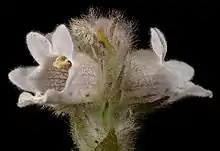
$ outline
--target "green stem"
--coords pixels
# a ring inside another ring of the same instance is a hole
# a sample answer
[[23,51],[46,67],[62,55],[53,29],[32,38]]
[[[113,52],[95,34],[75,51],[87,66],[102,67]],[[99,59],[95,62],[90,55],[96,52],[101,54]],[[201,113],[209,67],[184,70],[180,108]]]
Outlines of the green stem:
[[[107,121],[106,121],[105,120],[105,125],[100,126],[94,121],[98,120],[97,121],[100,119],[93,120],[95,119],[91,117],[92,114],[85,115],[83,112],[82,108],[72,108],[72,112],[69,112],[70,120],[70,126],[72,134],[73,141],[76,142],[77,146],[78,147],[80,151],[121,151],[121,149],[117,139],[116,133],[114,129],[108,129],[109,126]],[[105,118],[101,116],[100,116],[100,118],[104,118],[103,121]],[[106,116],[105,114],[106,120],[107,120],[107,114]],[[105,106],[106,109],[109,106]]]

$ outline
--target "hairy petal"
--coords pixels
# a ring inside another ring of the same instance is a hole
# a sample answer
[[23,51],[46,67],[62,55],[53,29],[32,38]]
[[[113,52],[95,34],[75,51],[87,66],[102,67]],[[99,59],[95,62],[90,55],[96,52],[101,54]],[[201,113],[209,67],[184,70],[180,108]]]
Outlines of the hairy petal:
[[26,41],[28,48],[29,49],[31,54],[37,62],[41,65],[45,64],[45,63],[49,57],[53,57],[51,56],[52,54],[51,55],[52,49],[52,47],[50,41],[44,36],[36,32],[31,32],[29,33],[28,33],[26,37]]
[[69,105],[73,104],[73,102],[72,98],[63,92],[55,91],[57,90],[50,90],[52,89],[48,90],[42,95],[36,95],[34,96],[29,93],[25,92],[24,92],[19,96],[19,100],[17,104],[20,107],[25,107],[29,105],[35,105],[33,104],[43,105],[50,104],[55,105],[59,104],[62,105]]
[[181,81],[183,81],[187,82],[187,81],[191,80],[194,75],[194,69],[189,65],[183,62],[175,60],[171,60],[166,62],[165,61],[165,65],[167,68],[169,70],[178,77],[179,77]]
[[52,39],[53,48],[55,52],[55,54],[56,52],[58,56],[63,56],[67,57],[70,61],[73,60],[74,55],[75,57],[74,45],[72,41],[72,39],[68,30],[65,25],[61,24],[63,25],[58,26],[54,33],[53,32]]
[[52,43],[52,37],[53,33],[49,33],[44,36]]
[[75,58],[74,63],[74,64],[69,70],[69,76],[66,82],[66,83],[65,87],[63,91],[64,91],[70,95],[74,99],[81,99],[85,98],[86,95],[92,95],[96,93],[97,73],[98,75],[99,70],[99,66],[98,66],[97,62],[96,62],[88,56],[84,54],[80,53],[78,53]]
[[29,77],[36,68],[37,67],[30,67],[28,68],[18,68],[11,71],[8,75],[10,81],[15,85],[23,90],[28,91],[35,92],[35,88]]
[[171,97],[167,102],[164,103],[172,103],[182,98],[191,96],[198,97],[207,97],[212,98],[213,96],[213,95],[212,91],[205,89],[202,87],[191,82],[188,82],[185,87],[186,88],[179,89],[179,92]]
[[155,28],[151,28],[151,42],[152,48],[153,50],[160,59],[160,62],[163,63],[165,57],[167,52],[167,44],[165,38],[163,34],[159,29]]

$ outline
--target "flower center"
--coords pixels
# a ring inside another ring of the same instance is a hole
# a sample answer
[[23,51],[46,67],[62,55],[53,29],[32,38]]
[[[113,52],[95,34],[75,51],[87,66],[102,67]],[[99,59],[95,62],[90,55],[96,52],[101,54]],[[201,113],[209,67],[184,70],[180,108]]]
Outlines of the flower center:
[[46,85],[45,90],[48,89],[53,89],[57,91],[62,91],[64,89],[66,82],[66,81],[68,77],[68,71],[69,69],[72,65],[70,61],[65,57],[63,56],[58,56],[53,63],[53,67],[48,69],[48,76]]

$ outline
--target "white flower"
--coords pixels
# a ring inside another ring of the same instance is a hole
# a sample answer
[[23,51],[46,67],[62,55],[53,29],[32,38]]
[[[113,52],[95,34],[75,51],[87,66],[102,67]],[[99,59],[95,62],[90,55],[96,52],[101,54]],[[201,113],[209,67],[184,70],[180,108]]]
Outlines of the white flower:
[[212,97],[213,95],[211,91],[207,90],[200,86],[195,84],[191,81],[194,75],[194,69],[186,63],[180,61],[174,60],[164,61],[167,51],[167,44],[164,36],[159,29],[155,28],[151,28],[151,43],[153,51],[149,50],[140,50],[132,53],[131,56],[132,57],[131,62],[131,70],[128,74],[128,81],[126,81],[126,87],[130,89],[127,95],[129,97],[133,97],[133,96],[142,98],[138,101],[149,102],[154,102],[161,101],[161,103],[171,103],[180,99],[184,97],[190,96],[205,97]]
[[204,97],[208,97],[212,98],[213,97],[213,93],[209,90],[207,90],[202,87],[198,85],[196,85],[192,82],[191,81],[194,75],[194,69],[189,65],[183,62],[175,60],[171,60],[167,61],[164,60],[167,50],[167,44],[164,36],[160,30],[156,28],[151,28],[151,40],[152,48],[159,58],[162,65],[167,70],[163,72],[166,76],[166,77],[171,84],[170,90],[169,90],[171,94],[169,99],[167,103],[170,103],[179,99],[183,97],[190,96]]
[[[76,52],[69,32],[65,25],[59,25],[51,36],[52,43],[44,36],[36,32],[31,32],[27,34],[26,41],[29,50],[31,54],[40,66],[34,67],[22,68],[18,68],[14,70],[9,73],[9,78],[11,82],[23,90],[29,92],[23,92],[19,97],[17,106],[22,107],[33,104],[47,104],[51,105],[62,104],[67,104],[78,103],[75,101],[83,99],[95,93],[96,93],[93,86],[96,84],[96,76],[94,72],[98,70],[97,63],[88,56],[84,54]],[[29,91],[35,94],[34,97]]]

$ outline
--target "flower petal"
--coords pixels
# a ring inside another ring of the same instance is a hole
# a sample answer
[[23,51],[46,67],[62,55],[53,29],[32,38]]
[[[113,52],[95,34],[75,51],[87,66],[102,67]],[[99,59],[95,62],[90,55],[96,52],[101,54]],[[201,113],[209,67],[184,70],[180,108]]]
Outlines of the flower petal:
[[13,84],[22,89],[26,91],[36,92],[34,91],[36,91],[34,86],[30,80],[29,77],[31,74],[36,68],[37,67],[30,67],[28,68],[18,68],[11,71],[8,75],[9,79]]
[[53,48],[55,52],[59,56],[65,56],[68,60],[72,61],[74,56],[75,56],[74,45],[72,41],[72,39],[68,30],[66,26],[62,24],[63,25],[58,26],[54,33],[53,32],[52,40]]
[[18,101],[17,106],[21,108],[24,107],[31,105],[32,105],[36,104],[32,101],[31,102],[33,95],[31,95],[31,94],[27,92],[24,92],[20,94]]
[[188,81],[185,93],[190,96],[205,97],[207,97],[212,98],[213,96],[213,95],[212,91],[205,89],[202,87],[198,85],[193,84],[195,83],[189,82]]
[[50,57],[52,51],[52,47],[50,41],[44,36],[36,32],[32,32],[28,33],[26,37],[26,41],[28,48],[29,49],[31,54],[37,62],[41,65],[45,63],[47,61],[48,57]]
[[63,91],[64,92],[70,96],[74,101],[76,100],[85,99],[87,95],[88,96],[93,96],[97,94],[97,88],[96,90],[98,76],[100,72],[98,63],[96,62],[88,56],[84,54],[78,53],[75,58],[75,64],[69,70],[69,74],[65,87]]
[[163,34],[159,29],[155,28],[151,28],[150,31],[151,29],[151,42],[152,48],[153,50],[160,59],[160,63],[163,63],[165,57],[167,52],[167,44],[165,38]]
[[74,101],[71,96],[68,95],[63,92],[55,91],[57,90],[50,90],[52,89],[48,90],[42,95],[36,94],[34,97],[32,94],[25,92],[22,93],[19,97],[18,104],[17,102],[18,107],[25,107],[27,106],[36,104],[41,105],[47,105],[49,104],[50,106],[57,105],[69,105],[79,103],[81,103],[81,101],[79,100]]
[[179,78],[181,79],[179,80],[182,80],[186,82],[186,81],[190,81],[193,78],[194,74],[194,69],[189,65],[183,62],[175,60],[171,60],[166,62],[165,63],[165,67],[169,70]]
[[205,89],[202,87],[191,82],[188,82],[185,87],[186,88],[184,88],[180,90],[179,88],[179,92],[171,97],[167,103],[173,103],[173,102],[181,99],[182,98],[190,96],[199,97],[207,97],[212,98],[213,96],[213,95],[212,91]]
[[52,37],[53,33],[49,33],[44,36],[52,43]]
[[45,82],[46,84],[48,80],[47,77],[48,76],[46,70],[43,68],[39,66],[38,67],[20,68],[18,68],[12,71],[8,74],[9,80],[15,85],[23,90],[36,93],[37,92],[44,92],[45,90]]

